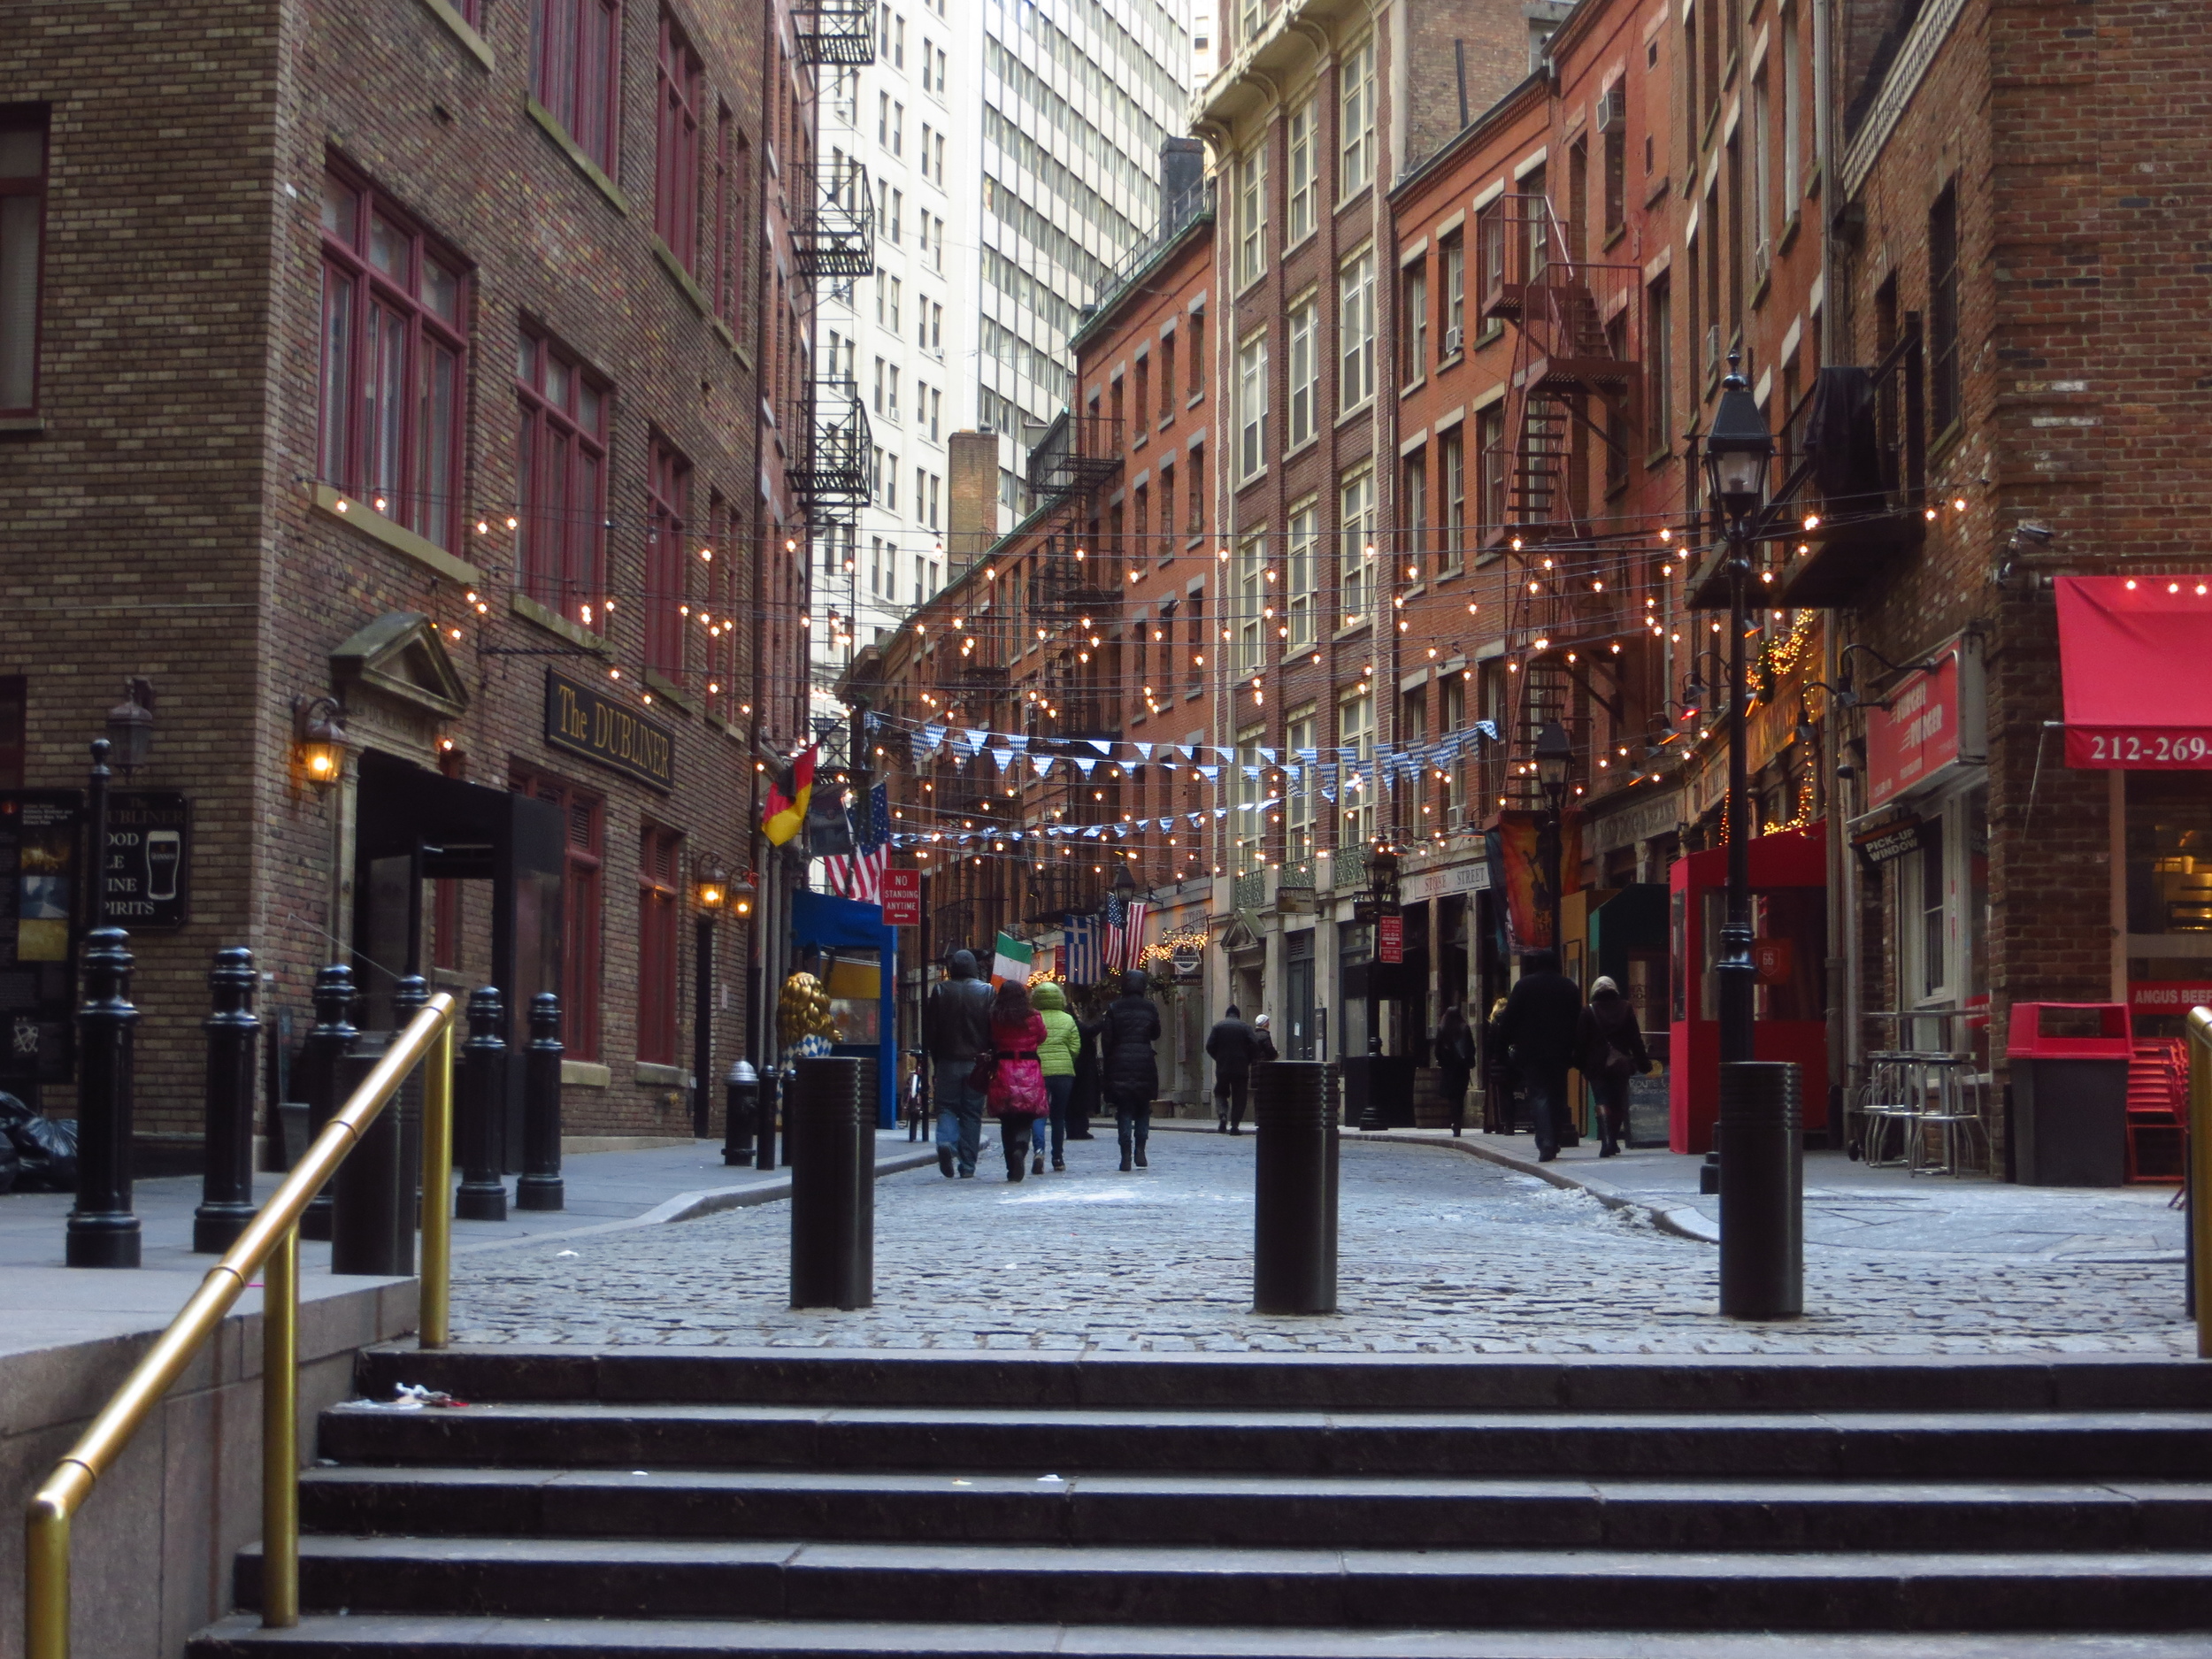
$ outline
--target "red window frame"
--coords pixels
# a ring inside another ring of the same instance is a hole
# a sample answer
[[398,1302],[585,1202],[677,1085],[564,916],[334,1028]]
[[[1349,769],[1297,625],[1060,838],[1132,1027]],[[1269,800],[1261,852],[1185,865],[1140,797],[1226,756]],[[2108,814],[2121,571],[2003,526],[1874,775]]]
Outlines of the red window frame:
[[531,0],[531,83],[536,101],[557,119],[584,154],[612,179],[618,173],[623,19],[621,0]]
[[749,150],[739,133],[735,117],[726,104],[718,106],[713,190],[714,234],[711,295],[714,313],[733,331],[738,329],[743,245],[745,170]]
[[602,1020],[601,969],[603,911],[603,878],[605,805],[603,798],[552,776],[518,769],[511,779],[511,789],[561,809],[565,819],[563,915],[560,919],[563,1041],[568,1057],[582,1061],[600,1060]]
[[593,628],[604,627],[607,428],[612,388],[549,338],[526,327],[519,336],[516,365],[518,405],[516,565],[524,594],[571,620]]
[[640,1063],[673,1065],[678,1063],[679,952],[680,833],[648,824],[641,832],[639,875],[637,1059]]
[[[50,142],[49,113],[42,109],[0,111],[0,414],[27,415],[38,407],[39,341],[42,303],[42,251]],[[35,157],[26,170],[26,153],[35,149]]]
[[728,717],[737,708],[737,627],[734,600],[737,573],[734,554],[736,525],[734,510],[718,491],[710,494],[708,519],[709,539],[701,562],[707,566],[703,588],[709,609],[701,624],[706,634],[705,658],[707,707]]
[[686,271],[696,273],[699,267],[702,65],[699,58],[671,15],[662,12],[657,64],[656,230],[668,250]]
[[465,264],[358,174],[334,165],[326,170],[322,206],[320,329],[318,357],[318,474],[329,486],[444,549],[458,545],[466,430],[468,277]]
[[679,681],[685,666],[684,626],[689,611],[688,572],[686,549],[691,465],[682,455],[657,435],[651,444],[648,488],[649,538],[646,554],[645,667],[672,682]]

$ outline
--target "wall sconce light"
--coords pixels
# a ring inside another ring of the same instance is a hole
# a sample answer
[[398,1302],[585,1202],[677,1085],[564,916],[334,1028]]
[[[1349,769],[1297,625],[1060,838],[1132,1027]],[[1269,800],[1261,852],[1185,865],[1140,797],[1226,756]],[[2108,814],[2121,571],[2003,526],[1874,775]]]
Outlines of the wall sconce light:
[[134,676],[125,681],[125,699],[106,712],[105,733],[111,746],[111,764],[129,773],[149,763],[153,733],[153,688],[150,680]]
[[700,869],[695,883],[695,898],[701,912],[709,917],[720,913],[727,905],[729,898],[729,885],[726,871],[718,860],[710,860]]
[[752,916],[757,895],[757,883],[755,872],[749,871],[727,885],[727,903],[731,913],[741,920]]
[[295,733],[301,763],[310,781],[325,788],[342,780],[346,752],[353,745],[343,724],[343,708],[334,697],[320,695],[311,698],[296,698],[294,704]]

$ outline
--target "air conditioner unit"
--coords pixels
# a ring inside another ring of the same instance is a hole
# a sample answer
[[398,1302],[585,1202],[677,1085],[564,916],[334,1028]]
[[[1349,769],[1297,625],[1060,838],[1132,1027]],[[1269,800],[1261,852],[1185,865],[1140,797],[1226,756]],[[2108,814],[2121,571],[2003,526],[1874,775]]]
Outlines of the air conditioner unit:
[[1722,358],[1722,330],[1717,323],[1709,326],[1706,335],[1703,368],[1708,375],[1717,373]]
[[1625,85],[1617,81],[1597,100],[1594,115],[1594,127],[1601,134],[1625,121]]
[[1765,239],[1761,239],[1755,247],[1752,255],[1752,280],[1755,288],[1767,278],[1770,269],[1772,255],[1771,242]]
[[1463,330],[1459,327],[1450,327],[1442,331],[1440,348],[1441,357],[1448,358],[1459,353],[1463,347]]

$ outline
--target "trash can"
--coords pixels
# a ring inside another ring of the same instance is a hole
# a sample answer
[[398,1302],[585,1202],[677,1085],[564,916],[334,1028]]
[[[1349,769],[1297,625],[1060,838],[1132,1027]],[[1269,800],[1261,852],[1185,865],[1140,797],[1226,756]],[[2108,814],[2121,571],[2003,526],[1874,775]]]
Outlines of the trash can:
[[2127,1008],[2118,1004],[2016,1003],[2011,1006],[2008,1048],[2012,1101],[2010,1126],[2015,1178],[2020,1184],[2051,1187],[2120,1187],[2125,1179],[2128,1071],[2132,1052]]

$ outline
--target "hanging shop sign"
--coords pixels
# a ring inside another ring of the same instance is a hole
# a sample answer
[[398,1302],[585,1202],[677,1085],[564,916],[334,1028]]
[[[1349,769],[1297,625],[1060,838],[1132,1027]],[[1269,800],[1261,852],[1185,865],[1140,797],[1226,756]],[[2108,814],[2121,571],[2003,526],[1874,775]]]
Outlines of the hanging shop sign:
[[[1590,820],[1586,833],[1589,852],[1597,856],[1677,832],[1682,826],[1686,800],[1680,789],[1668,789]],[[1725,766],[1722,766],[1721,774],[1724,787]]]
[[1401,878],[1400,893],[1402,903],[1411,903],[1449,895],[1486,890],[1490,887],[1491,872],[1485,851],[1479,848],[1469,858],[1456,864],[1418,871]]
[[1901,858],[1918,849],[1922,841],[1922,820],[1916,816],[1894,820],[1854,836],[1853,841],[1863,859],[1870,866]]
[[191,841],[189,804],[183,792],[116,791],[110,795],[107,822],[107,852],[104,874],[105,919],[134,932],[178,929],[188,922]]
[[80,886],[84,802],[77,791],[0,790],[0,1087],[10,1079],[54,1082],[68,1081],[73,1064],[73,957],[81,895]]
[[2130,980],[2129,985],[2129,1005],[2131,1016],[2185,1018],[2196,1005],[2212,1005],[2212,979],[2190,980]]
[[918,926],[920,923],[920,873],[918,870],[891,867],[884,870],[880,896],[884,924],[888,926]]
[[547,671],[543,735],[549,744],[585,757],[664,792],[674,788],[674,733],[596,687],[550,669]]
[[1868,810],[1916,794],[1948,780],[1964,769],[1985,764],[1985,699],[1978,643],[1963,637],[1933,655],[1934,668],[1909,676],[1887,697],[1887,708],[1869,707],[1866,721]]

